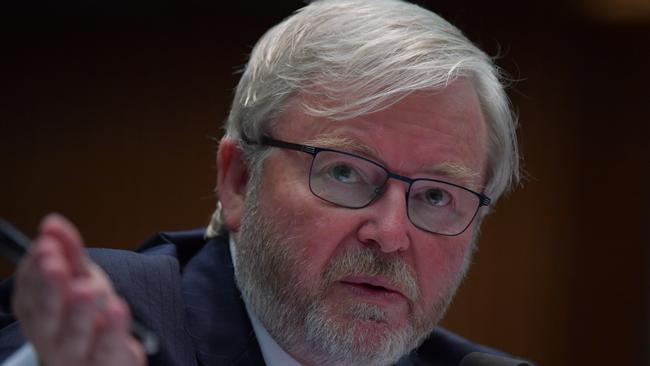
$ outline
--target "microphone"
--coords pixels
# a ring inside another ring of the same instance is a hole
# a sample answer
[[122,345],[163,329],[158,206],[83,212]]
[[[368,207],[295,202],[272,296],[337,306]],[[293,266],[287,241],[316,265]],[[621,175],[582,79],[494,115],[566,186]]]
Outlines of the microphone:
[[479,352],[472,352],[463,358],[458,366],[533,366],[533,365],[525,361],[502,356],[500,356]]
[[[29,248],[31,243],[30,239],[23,234],[17,229],[4,220],[0,219],[0,254],[15,264],[17,264]],[[141,342],[146,354],[151,356],[158,353],[160,346],[160,342],[157,334],[145,327],[134,319],[131,319],[130,326],[131,334]]]

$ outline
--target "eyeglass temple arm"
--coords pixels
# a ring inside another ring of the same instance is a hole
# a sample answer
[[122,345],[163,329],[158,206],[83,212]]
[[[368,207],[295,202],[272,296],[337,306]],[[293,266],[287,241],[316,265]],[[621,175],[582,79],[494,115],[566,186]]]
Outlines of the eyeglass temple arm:
[[317,148],[310,146],[300,144],[292,143],[274,139],[263,135],[259,143],[251,140],[246,135],[242,134],[241,137],[244,142],[248,144],[255,144],[259,145],[276,147],[300,151],[308,153],[313,155],[317,152]]

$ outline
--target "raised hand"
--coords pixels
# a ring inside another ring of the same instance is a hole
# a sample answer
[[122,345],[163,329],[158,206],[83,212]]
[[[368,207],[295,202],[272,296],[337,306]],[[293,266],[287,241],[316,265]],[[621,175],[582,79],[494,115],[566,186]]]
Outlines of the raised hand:
[[130,315],[127,304],[116,294],[107,276],[85,253],[81,236],[75,226],[60,215],[52,214],[43,219],[39,232],[28,254],[21,262],[17,271],[13,306],[23,333],[37,351],[40,361],[46,366],[135,366],[146,365],[146,356],[140,343],[130,335],[128,324]]

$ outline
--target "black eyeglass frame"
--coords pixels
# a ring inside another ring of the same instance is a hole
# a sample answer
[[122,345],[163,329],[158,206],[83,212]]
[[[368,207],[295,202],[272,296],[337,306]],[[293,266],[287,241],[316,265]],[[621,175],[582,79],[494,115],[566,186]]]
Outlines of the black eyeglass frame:
[[[359,155],[329,148],[324,148],[289,142],[276,139],[263,135],[260,142],[251,141],[247,136],[242,135],[242,139],[246,144],[255,145],[268,146],[292,150],[299,151],[312,155],[312,160],[310,167],[309,177],[311,177],[314,161],[318,153],[327,151],[342,154],[356,158],[361,159],[378,167],[385,171],[387,175],[385,180],[380,187],[380,189],[375,189],[375,195],[365,204],[361,206],[349,206],[328,200],[315,193],[309,183],[309,190],[318,198],[340,207],[355,209],[365,208],[374,202],[382,194],[387,182],[391,178],[399,180],[408,184],[408,188],[405,193],[405,199],[409,221],[416,227],[424,231],[434,234],[445,236],[457,236],[463,233],[473,222],[481,207],[490,205],[491,200],[488,196],[457,184],[441,180],[428,178],[411,178],[391,172],[379,163]],[[457,233],[451,234],[441,233],[426,229],[413,222],[410,217],[409,204],[409,195],[413,183],[418,181],[429,181],[446,184],[463,190],[469,192],[478,197],[479,201],[474,213],[465,227]]]

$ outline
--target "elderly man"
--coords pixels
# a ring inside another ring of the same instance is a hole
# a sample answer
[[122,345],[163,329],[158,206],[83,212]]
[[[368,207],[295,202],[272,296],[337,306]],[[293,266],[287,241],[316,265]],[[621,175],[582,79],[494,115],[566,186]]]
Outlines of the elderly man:
[[[255,47],[238,86],[218,153],[218,208],[206,232],[159,233],[137,253],[111,250],[90,250],[90,261],[74,226],[58,215],[46,217],[31,251],[17,272],[13,305],[20,329],[8,319],[0,335],[1,352],[10,354],[27,339],[45,365],[272,365],[374,365],[407,364],[456,365],[468,352],[494,352],[436,327],[469,266],[481,222],[490,207],[518,176],[515,123],[495,65],[454,27],[426,9],[396,0],[322,0],[310,4],[266,33]],[[147,359],[139,342],[127,331],[131,314],[162,337],[162,350]]]

